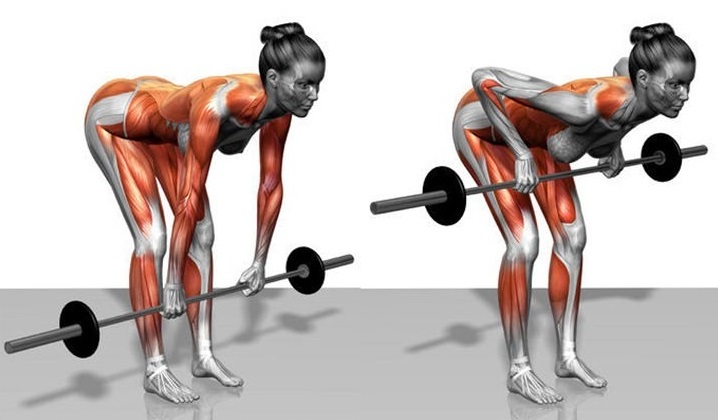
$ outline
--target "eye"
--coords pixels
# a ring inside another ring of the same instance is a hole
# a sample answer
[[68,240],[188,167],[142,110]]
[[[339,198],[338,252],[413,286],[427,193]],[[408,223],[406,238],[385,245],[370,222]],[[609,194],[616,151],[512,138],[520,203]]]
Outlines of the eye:
[[667,82],[666,83],[666,87],[671,90],[676,91],[680,89],[680,85],[677,82],[673,81],[669,81]]

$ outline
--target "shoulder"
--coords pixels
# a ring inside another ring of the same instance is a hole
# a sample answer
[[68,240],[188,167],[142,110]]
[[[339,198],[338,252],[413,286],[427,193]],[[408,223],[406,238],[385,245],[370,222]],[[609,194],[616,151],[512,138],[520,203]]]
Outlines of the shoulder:
[[605,90],[616,91],[621,91],[630,88],[630,81],[627,77],[618,76],[614,77],[609,77],[587,78],[579,79],[570,81],[564,84],[552,87],[547,91],[568,91],[580,94],[594,90],[599,91]]
[[614,77],[609,77],[589,78],[574,80],[562,85],[551,88],[547,91],[560,92],[569,92],[580,95],[585,95],[594,106],[599,115],[604,118],[610,118],[626,101],[630,95],[632,95],[633,89],[629,78],[622,76],[616,76]]
[[600,89],[596,93],[596,105],[598,110],[602,117],[608,119],[612,117],[618,109],[624,105],[629,97],[633,96],[633,88],[630,79],[624,76],[619,76],[598,79],[601,81]]
[[258,118],[266,102],[266,94],[259,75],[255,74],[240,74],[225,76],[228,83],[225,88],[226,95],[225,98],[229,113],[241,123],[246,124],[251,124]]

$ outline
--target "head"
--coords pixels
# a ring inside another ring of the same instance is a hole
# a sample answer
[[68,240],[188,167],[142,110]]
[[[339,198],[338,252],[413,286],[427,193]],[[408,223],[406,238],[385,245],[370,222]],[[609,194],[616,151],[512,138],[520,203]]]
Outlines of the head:
[[629,57],[629,74],[633,85],[638,97],[644,100],[649,108],[656,113],[672,118],[676,117],[689,97],[690,85],[694,77],[696,61],[694,54],[686,42],[676,35],[670,25],[662,23],[641,27],[637,27],[632,30],[630,39],[634,46]]
[[263,29],[261,35],[261,40],[264,44],[259,60],[259,67],[260,77],[267,93],[276,103],[279,108],[298,117],[305,117],[318,97],[320,83],[324,77],[325,65],[325,57],[315,41],[305,34],[303,28],[297,23],[288,23],[272,27],[268,26]]

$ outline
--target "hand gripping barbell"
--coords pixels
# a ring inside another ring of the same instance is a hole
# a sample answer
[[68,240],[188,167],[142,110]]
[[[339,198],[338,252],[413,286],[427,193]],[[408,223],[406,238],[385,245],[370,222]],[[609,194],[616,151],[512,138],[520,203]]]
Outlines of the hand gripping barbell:
[[[5,351],[9,354],[41,346],[62,340],[70,352],[77,357],[86,358],[94,354],[99,344],[100,328],[134,319],[151,314],[161,312],[163,308],[161,305],[104,319],[98,321],[90,307],[81,301],[71,301],[64,306],[60,315],[59,328],[5,342]],[[288,279],[293,288],[299,293],[307,295],[315,293],[320,290],[324,282],[325,271],[353,263],[355,258],[349,254],[323,261],[315,251],[307,247],[299,247],[292,251],[287,258],[286,266],[287,272],[266,278],[266,284],[281,280]],[[246,283],[186,298],[186,304],[194,303],[238,292],[247,288]]]
[[[464,214],[467,196],[515,187],[517,181],[513,180],[466,189],[458,174],[450,168],[441,166],[433,169],[427,174],[423,186],[423,193],[374,202],[369,206],[372,214],[380,214],[418,207],[425,207],[431,218],[438,223],[445,226],[452,225],[459,221]],[[643,145],[640,158],[625,161],[625,167],[642,165],[647,174],[656,181],[663,182],[671,180],[680,172],[682,159],[705,155],[709,149],[703,145],[681,149],[677,142],[669,134],[657,133],[649,137]],[[544,175],[539,177],[539,182],[544,182],[599,172],[609,169],[609,164],[605,163],[600,165]]]

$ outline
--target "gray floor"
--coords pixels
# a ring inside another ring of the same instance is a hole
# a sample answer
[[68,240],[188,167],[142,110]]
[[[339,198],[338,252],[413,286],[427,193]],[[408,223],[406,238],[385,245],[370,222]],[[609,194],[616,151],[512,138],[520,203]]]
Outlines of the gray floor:
[[[286,290],[270,289],[251,299],[227,297],[216,302],[214,320],[215,349],[220,358],[247,382],[241,391],[224,388],[208,379],[193,379],[189,372],[189,336],[184,319],[165,323],[164,337],[170,363],[177,376],[202,396],[194,405],[176,406],[144,393],[141,384],[142,361],[133,322],[103,328],[100,348],[92,358],[81,360],[69,355],[61,343],[10,355],[0,353],[0,419],[46,419],[71,414],[76,419],[278,419],[282,418],[303,419],[468,419],[633,419],[716,418],[716,346],[718,289],[622,290],[584,290],[578,344],[580,353],[590,366],[610,380],[603,393],[584,388],[574,380],[556,379],[552,372],[554,342],[545,290],[537,290],[533,299],[531,335],[532,360],[538,373],[567,397],[562,404],[542,408],[507,392],[504,386],[506,361],[494,290],[376,290],[328,289],[308,298]],[[55,327],[60,309],[69,300],[80,299],[92,306],[100,319],[129,310],[126,290],[0,290],[0,339],[4,341]]]

